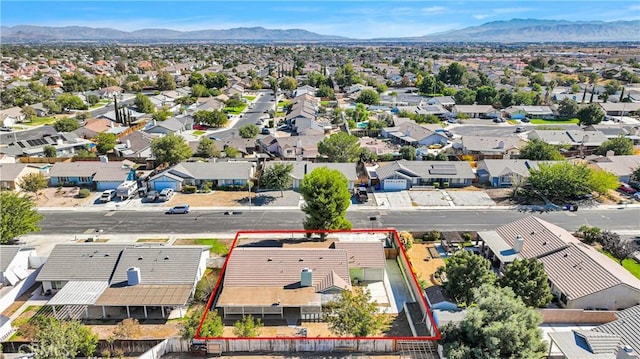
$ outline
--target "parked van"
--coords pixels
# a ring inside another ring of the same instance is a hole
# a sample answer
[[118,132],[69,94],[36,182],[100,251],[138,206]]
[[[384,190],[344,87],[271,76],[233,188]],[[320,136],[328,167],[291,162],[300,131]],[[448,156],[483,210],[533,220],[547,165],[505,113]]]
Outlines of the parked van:
[[100,201],[104,203],[112,201],[115,198],[116,194],[116,190],[104,190],[100,198]]
[[169,188],[166,188],[162,190],[161,191],[159,194],[159,200],[162,201],[168,201],[172,196],[174,192],[173,189]]
[[167,213],[170,214],[187,214],[189,211],[189,205],[187,204],[182,204],[173,207],[169,209]]

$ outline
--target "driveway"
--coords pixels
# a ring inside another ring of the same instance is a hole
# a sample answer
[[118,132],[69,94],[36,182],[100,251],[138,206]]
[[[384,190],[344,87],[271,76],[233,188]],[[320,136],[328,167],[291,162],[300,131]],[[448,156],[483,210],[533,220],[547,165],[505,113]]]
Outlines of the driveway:
[[445,191],[433,190],[426,190],[424,191],[410,191],[409,194],[412,200],[419,206],[449,206],[454,205],[448,201],[445,193],[442,193]]
[[447,190],[446,193],[452,200],[456,206],[495,206],[496,204],[486,193],[482,191],[452,190]]
[[373,194],[376,202],[378,206],[387,206],[390,208],[402,208],[413,207],[412,199],[409,195],[408,191],[401,191],[397,192],[374,192]]

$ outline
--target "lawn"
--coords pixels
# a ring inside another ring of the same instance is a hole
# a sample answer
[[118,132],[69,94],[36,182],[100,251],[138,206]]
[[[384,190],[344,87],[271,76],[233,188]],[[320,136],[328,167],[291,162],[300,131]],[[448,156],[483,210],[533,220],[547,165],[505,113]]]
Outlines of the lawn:
[[331,101],[320,101],[320,104],[323,106],[329,106],[331,103]]
[[198,136],[200,136],[206,133],[205,131],[199,130],[195,130],[193,133],[193,135]]
[[278,107],[285,107],[289,105],[290,103],[291,105],[291,101],[287,100],[281,100],[279,101],[278,102]]
[[564,120],[551,120],[535,119],[531,119],[530,123],[536,125],[540,124],[547,125],[568,124],[576,124],[580,121],[576,118],[572,118],[574,119]]
[[252,101],[255,100],[256,96],[249,95],[246,95],[242,97],[248,100],[248,101]]
[[214,238],[200,238],[196,239],[196,244],[201,245],[205,245],[210,246],[210,251],[216,254],[220,255],[224,255],[228,254],[229,250],[225,244],[218,241],[218,239]]
[[238,115],[248,106],[245,104],[241,105],[243,106],[235,107],[226,107],[224,108],[224,112],[234,115]]
[[52,124],[56,122],[56,119],[52,117],[35,117],[30,122],[26,122],[23,124],[31,126],[45,125],[49,125]]
[[[635,260],[631,258],[628,258],[624,260],[623,259],[622,266],[626,269],[636,277],[640,279],[640,264],[635,261]],[[613,257],[609,252],[602,249],[598,250],[616,262],[616,264],[619,264],[619,260]]]

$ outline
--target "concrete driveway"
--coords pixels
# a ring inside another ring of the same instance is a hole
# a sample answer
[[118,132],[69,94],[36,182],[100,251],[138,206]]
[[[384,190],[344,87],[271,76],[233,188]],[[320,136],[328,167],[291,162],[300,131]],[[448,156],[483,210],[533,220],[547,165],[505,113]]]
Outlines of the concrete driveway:
[[374,192],[375,202],[380,206],[387,206],[390,208],[402,208],[413,207],[412,199],[409,195],[408,191],[399,191],[397,192]]
[[442,193],[445,191],[433,190],[427,190],[423,191],[410,191],[409,194],[412,200],[419,206],[449,206],[453,205],[447,198],[446,194]]
[[458,191],[454,190],[447,190],[446,193],[452,200],[456,206],[495,206],[496,204],[485,192],[479,191],[468,191],[462,190]]

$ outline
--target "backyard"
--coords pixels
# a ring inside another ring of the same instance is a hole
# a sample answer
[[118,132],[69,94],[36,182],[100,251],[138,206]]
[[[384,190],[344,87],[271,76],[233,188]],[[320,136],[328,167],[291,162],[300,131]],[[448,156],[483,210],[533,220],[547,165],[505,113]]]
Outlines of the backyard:
[[[640,263],[638,263],[635,259],[631,258],[627,258],[622,261],[622,266],[626,269],[632,274],[636,277],[640,279]],[[607,251],[603,249],[599,249],[600,253],[601,252],[614,261],[619,265],[620,264],[619,260],[615,258],[612,254]]]
[[423,243],[416,243],[408,250],[406,252],[416,273],[418,280],[423,280],[421,284],[423,285],[428,284],[428,286],[438,284],[434,280],[433,275],[438,268],[445,265],[445,260],[438,255],[434,242],[425,242]]

